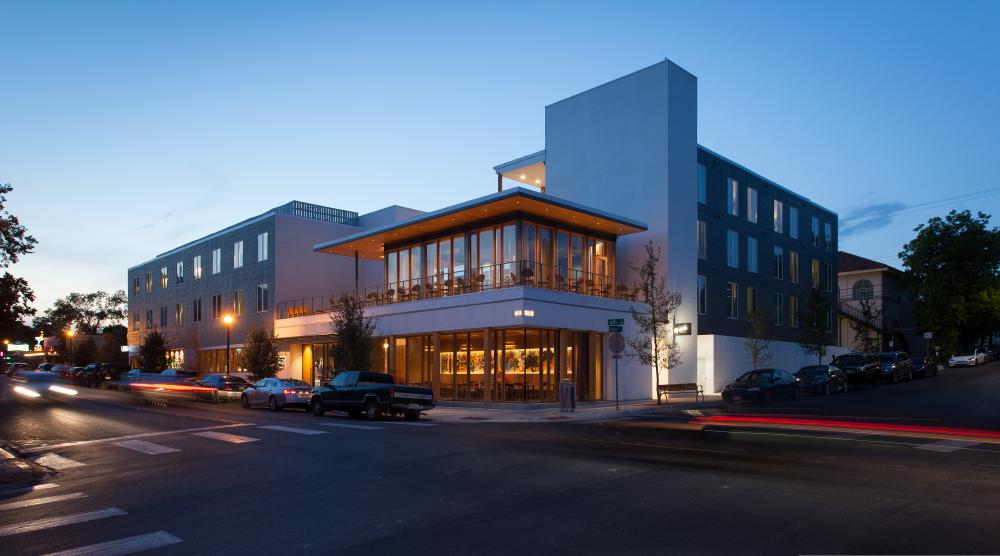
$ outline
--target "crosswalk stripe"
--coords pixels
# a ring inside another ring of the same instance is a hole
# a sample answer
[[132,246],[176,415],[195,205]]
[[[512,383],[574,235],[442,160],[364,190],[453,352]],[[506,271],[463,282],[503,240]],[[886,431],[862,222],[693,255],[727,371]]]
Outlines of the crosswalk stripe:
[[83,466],[87,464],[78,461],[63,457],[53,453],[48,453],[34,460],[38,464],[52,469],[59,470]]
[[41,484],[24,487],[13,488],[4,490],[0,490],[0,497],[7,497],[42,490],[58,487],[59,485],[55,483],[43,483]]
[[87,494],[80,492],[68,494],[37,498],[1,504],[0,505],[0,510],[6,510],[33,506],[62,501],[82,498],[87,497]]
[[102,543],[51,553],[45,556],[121,556],[183,542],[182,539],[163,531],[119,539]]
[[924,450],[948,453],[964,448],[979,444],[979,442],[947,439],[936,442],[915,446],[916,448]]
[[378,426],[364,425],[351,424],[334,422],[321,422],[317,425],[324,426],[344,428],[364,430],[379,430],[383,428]]
[[126,440],[128,441],[115,442],[114,445],[129,449],[146,454],[155,455],[180,451],[180,450],[142,440]]
[[268,426],[262,426],[258,428],[279,431],[307,435],[325,434],[329,431],[323,431],[312,429],[306,429],[273,425]]
[[22,523],[4,526],[0,526],[0,537],[32,532],[52,528],[128,514],[124,510],[115,507],[99,510],[40,519]]
[[231,443],[246,443],[260,440],[261,439],[249,437],[213,431],[202,432],[192,433],[192,435],[218,440]]

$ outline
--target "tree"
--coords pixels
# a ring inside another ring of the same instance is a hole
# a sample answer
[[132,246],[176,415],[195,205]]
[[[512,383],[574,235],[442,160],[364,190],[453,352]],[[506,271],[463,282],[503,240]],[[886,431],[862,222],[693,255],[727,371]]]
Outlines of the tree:
[[[0,279],[0,334],[9,339],[27,340],[23,337],[26,331],[23,318],[34,315],[35,311],[29,304],[35,300],[34,293],[25,280],[5,272]],[[7,195],[13,191],[13,187],[8,183],[0,185],[0,268],[5,269],[19,261],[21,257],[32,252],[38,240],[28,234],[26,229],[17,218],[6,209]]]
[[[637,328],[637,335],[627,339],[628,349],[625,354],[629,359],[638,360],[643,366],[650,366],[654,368],[657,390],[661,384],[661,369],[668,370],[682,363],[682,353],[678,346],[671,324],[675,319],[675,315],[682,302],[681,293],[665,289],[665,277],[659,276],[658,265],[662,251],[650,242],[645,245],[646,257],[640,266],[630,263],[630,268],[639,275],[634,287],[641,293],[644,306],[642,311],[633,307],[629,309]],[[660,396],[656,400],[660,404]]]
[[140,348],[139,357],[139,364],[140,368],[147,371],[156,372],[162,371],[168,368],[171,362],[167,354],[169,347],[167,341],[157,330],[153,330],[146,335]]
[[108,363],[128,363],[128,354],[121,351],[121,346],[127,345],[127,327],[120,325],[109,326],[104,328],[99,348],[99,358],[101,362]]
[[331,300],[335,309],[331,315],[331,321],[336,340],[333,350],[334,365],[339,370],[349,369],[354,370],[371,370],[372,364],[372,351],[376,329],[376,322],[365,315],[362,303],[356,297],[345,294],[338,300]]
[[241,353],[242,363],[255,381],[274,376],[281,370],[278,341],[272,331],[262,326],[251,328],[247,333]]
[[860,308],[860,317],[865,322],[859,322],[853,319],[849,321],[850,326],[854,334],[853,343],[856,349],[864,353],[869,353],[881,350],[880,333],[872,334],[874,325],[882,316],[883,312],[882,308],[876,305],[874,299],[870,298],[863,298],[858,301]]
[[770,361],[772,356],[769,350],[772,336],[772,332],[770,324],[770,313],[755,305],[753,309],[749,312],[747,316],[750,321],[750,329],[745,341],[745,346],[750,356],[752,368],[755,369],[765,367]]
[[800,316],[800,324],[803,334],[799,344],[804,354],[817,355],[818,363],[822,363],[822,359],[827,353],[828,347],[831,343],[831,333],[827,330],[828,318],[831,304],[818,289],[812,289],[809,301],[805,313]]
[[92,337],[85,337],[73,343],[71,352],[69,353],[71,362],[77,366],[84,366],[96,362],[97,356],[97,347]]
[[79,334],[99,334],[104,327],[121,324],[127,314],[127,298],[124,290],[119,290],[110,294],[103,291],[88,293],[72,292],[64,298],[57,299],[52,306],[40,317],[35,319],[35,327],[55,333],[74,326]]
[[1000,230],[990,226],[990,216],[980,212],[974,217],[969,210],[959,212],[952,210],[945,218],[935,217],[915,228],[916,237],[904,245],[899,255],[904,267],[904,282],[910,293],[916,319],[924,330],[933,331],[945,354],[973,345],[983,338],[991,337],[1000,323]]

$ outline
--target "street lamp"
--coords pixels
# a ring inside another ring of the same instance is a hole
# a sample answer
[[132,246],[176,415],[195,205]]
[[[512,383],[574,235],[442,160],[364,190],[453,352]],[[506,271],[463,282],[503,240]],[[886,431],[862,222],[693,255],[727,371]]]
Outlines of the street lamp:
[[73,329],[66,329],[65,333],[67,337],[66,356],[68,361],[69,356],[71,351],[71,342],[76,333]]
[[223,318],[226,328],[226,375],[230,374],[230,336],[232,324],[234,323],[234,319],[232,315],[226,314]]

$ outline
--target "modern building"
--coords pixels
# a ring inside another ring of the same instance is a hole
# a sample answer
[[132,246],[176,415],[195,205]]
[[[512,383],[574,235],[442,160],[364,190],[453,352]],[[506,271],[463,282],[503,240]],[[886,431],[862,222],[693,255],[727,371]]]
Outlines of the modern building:
[[838,255],[838,318],[840,345],[859,352],[862,348],[864,334],[881,350],[899,350],[907,352],[914,356],[926,356],[930,342],[925,339],[914,318],[909,293],[902,283],[902,271],[883,263],[841,251]]
[[340,287],[351,288],[358,278],[380,273],[379,265],[315,253],[311,247],[315,243],[358,232],[365,226],[376,226],[415,215],[418,211],[395,206],[361,216],[353,212],[297,201],[293,201],[161,254],[128,270],[128,343],[134,355],[148,331],[159,330],[169,342],[174,366],[208,372],[226,370],[226,315],[231,316],[230,358],[233,371],[240,368],[239,355],[246,332],[252,327],[273,328],[278,299],[316,310],[329,306],[328,297]]
[[[626,336],[637,336],[630,310],[643,308],[635,297],[633,264],[640,264],[649,241],[662,251],[658,271],[684,300],[674,320],[687,334],[677,334],[682,363],[660,376],[663,383],[697,382],[713,393],[749,366],[744,341],[749,331],[748,311],[758,306],[771,316],[773,365],[795,368],[815,359],[799,350],[800,318],[814,289],[828,301],[825,322],[833,346],[837,231],[836,214],[697,144],[697,78],[668,60],[545,107],[545,149],[496,166],[499,191],[428,213],[316,242],[316,253],[338,261],[362,261],[378,265],[377,281],[357,281],[356,290],[378,327],[377,365],[404,383],[431,385],[440,399],[496,401],[553,401],[560,381],[572,381],[581,400],[655,398],[653,370],[628,359],[613,360],[609,345],[608,319],[624,319]],[[286,373],[317,383],[331,369],[329,315],[289,298],[278,312],[274,328],[288,346]]]

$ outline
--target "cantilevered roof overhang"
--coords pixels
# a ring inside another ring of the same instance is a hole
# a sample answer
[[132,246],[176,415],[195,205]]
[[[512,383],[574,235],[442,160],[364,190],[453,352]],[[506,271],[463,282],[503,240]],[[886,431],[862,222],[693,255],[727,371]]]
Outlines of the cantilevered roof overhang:
[[641,232],[647,230],[647,224],[520,187],[516,187],[418,216],[409,220],[384,226],[315,245],[314,251],[370,259],[382,259],[385,244],[420,240],[450,229],[473,228],[480,221],[508,214],[520,213],[524,216],[555,222],[616,237]]

